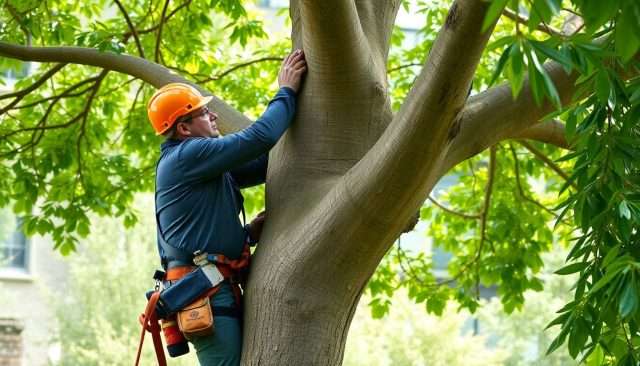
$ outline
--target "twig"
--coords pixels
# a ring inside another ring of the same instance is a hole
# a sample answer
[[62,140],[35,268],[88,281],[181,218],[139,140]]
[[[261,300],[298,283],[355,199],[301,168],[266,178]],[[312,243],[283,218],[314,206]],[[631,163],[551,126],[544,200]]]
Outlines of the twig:
[[562,10],[573,14],[578,16],[582,18],[582,15],[576,11],[572,9],[564,7],[564,8],[560,9]]
[[[142,82],[137,90],[132,104],[129,111],[129,116],[132,114],[135,109],[136,104],[140,94],[144,87],[144,82]],[[127,123],[116,138],[111,143],[112,146],[115,145],[124,134],[124,132],[129,128],[131,121],[131,117],[127,118]]]
[[82,140],[86,133],[86,128],[88,116],[90,112],[93,101],[99,89],[102,82],[109,72],[109,70],[105,69],[98,75],[97,79],[98,78],[93,87],[93,89],[86,102],[85,107],[82,113],[82,122],[80,128],[80,133],[77,139],[76,144],[77,156],[78,160],[77,173],[81,184],[86,193],[83,173],[82,172],[82,155],[81,157]]
[[87,88],[82,90],[76,93],[73,93],[67,94],[63,96],[55,95],[48,97],[29,103],[14,107],[13,110],[23,109],[28,108],[35,106],[39,104],[42,104],[48,101],[56,99],[60,97],[60,99],[64,99],[72,97],[76,97],[84,94],[90,90],[91,90],[91,86]]
[[127,81],[120,83],[116,86],[112,88],[106,90],[102,93],[99,94],[98,97],[107,96],[111,95],[114,92],[128,85],[134,81],[139,79],[135,77],[130,77],[132,78],[127,79]]
[[4,135],[0,136],[0,140],[2,140],[21,132],[48,129],[54,128],[65,127],[69,125],[69,124],[58,125],[54,126],[44,126],[47,118],[53,109],[54,106],[63,98],[68,96],[76,89],[87,83],[94,82],[97,80],[97,77],[93,77],[82,81],[75,84],[68,88],[62,93],[53,98],[53,102],[49,106],[45,112],[44,116],[40,120],[34,127],[28,127],[12,131]]
[[[539,159],[542,161],[564,179],[568,182],[570,178],[569,175],[565,172],[556,164],[550,159],[546,156],[540,151],[527,142],[520,140],[517,142],[520,144],[532,153]],[[572,183],[572,187],[576,188],[575,183]]]
[[22,30],[25,35],[27,40],[29,40],[31,36],[31,34],[28,28],[27,28],[22,20],[19,15],[16,9],[7,2],[5,2],[5,6],[9,11],[12,17],[18,24],[21,30]]
[[478,247],[477,258],[479,259],[481,255],[486,238],[486,227],[487,221],[493,189],[494,180],[496,168],[496,147],[495,145],[490,148],[490,158],[488,175],[488,179],[486,187],[484,203],[483,208],[481,215],[480,242]]
[[14,97],[15,99],[10,103],[6,106],[0,110],[0,116],[6,112],[14,107],[18,103],[27,95],[39,87],[52,77],[66,65],[65,63],[59,63],[55,65],[32,84],[26,88],[18,91],[6,94],[0,95],[0,100]]
[[561,37],[565,35],[561,32],[556,31],[558,30],[552,30],[550,26],[546,24],[546,23],[543,19],[543,17],[536,6],[536,3],[530,0],[528,1],[531,5],[531,7],[540,19],[542,23],[542,26],[546,29],[548,34],[554,35],[554,31],[556,33],[555,35],[561,36]]
[[[503,11],[503,15],[517,23],[527,25],[529,20],[520,14],[512,11],[506,7]],[[543,23],[537,25],[536,28],[538,30],[546,33],[553,36],[563,36],[562,32],[554,28],[547,25],[543,21]]]
[[121,182],[121,184],[117,186],[113,189],[101,196],[100,195],[100,199],[104,200],[112,194],[117,192],[122,189],[127,187],[129,183],[138,178],[145,175],[149,172],[154,170],[155,168],[155,164],[152,164],[152,165],[139,169],[138,173]]
[[[522,198],[531,203],[537,206],[553,216],[557,218],[558,216],[557,214],[538,201],[526,195],[522,186],[521,181],[519,167],[519,160],[515,149],[513,144],[509,143],[509,145],[514,161],[515,178],[519,193]],[[568,225],[570,224],[563,220],[563,223]]]
[[450,214],[454,215],[467,219],[472,219],[476,220],[481,218],[481,214],[467,214],[453,210],[436,201],[433,197],[429,196],[428,199],[430,201],[435,205],[444,211]]
[[415,272],[412,265],[411,265],[410,261],[407,260],[407,265],[409,266],[409,270],[405,269],[404,265],[403,264],[403,258],[406,258],[406,254],[404,250],[401,246],[400,240],[398,240],[398,244],[396,248],[398,254],[399,264],[403,272],[403,273],[407,274],[413,278],[415,280],[421,284],[424,284],[424,282]]
[[156,42],[155,53],[154,59],[156,63],[159,63],[160,57],[160,46],[161,44],[163,27],[165,22],[165,18],[168,7],[170,0],[166,0],[163,9],[160,21],[159,21],[157,38]]
[[406,68],[418,66],[422,66],[425,64],[417,63],[408,63],[410,64],[405,64],[388,69],[387,72],[390,73]]
[[139,52],[140,57],[145,58],[144,52],[140,41],[138,35],[137,31],[130,18],[127,12],[119,0],[114,0],[114,1],[122,13],[130,29]]
[[236,70],[245,67],[252,65],[256,63],[268,61],[282,61],[283,59],[282,57],[268,56],[260,58],[237,64],[224,71],[206,79],[198,80],[197,83],[205,83],[220,79],[226,76]]
[[[163,22],[165,22],[165,23],[178,12],[178,11],[187,6],[193,1],[189,0],[184,2],[184,3],[177,7],[164,18]],[[140,30],[139,29],[138,34],[143,34],[150,33],[155,31],[159,28],[160,24],[158,24],[144,30]],[[132,32],[128,32],[124,34],[125,39],[128,39],[128,37],[132,36]],[[151,13],[153,12],[148,12]]]

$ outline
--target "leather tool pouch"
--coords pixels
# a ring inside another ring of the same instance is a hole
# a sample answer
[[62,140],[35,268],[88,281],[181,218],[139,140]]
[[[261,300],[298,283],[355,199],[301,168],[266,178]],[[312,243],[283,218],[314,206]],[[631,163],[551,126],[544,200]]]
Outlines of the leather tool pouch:
[[183,333],[186,338],[190,340],[194,337],[209,335],[214,332],[214,318],[209,296],[204,297],[195,301],[177,313],[177,319],[179,328]]
[[160,303],[162,307],[162,312],[160,313],[166,317],[190,306],[211,289],[216,286],[211,283],[201,268],[198,268],[193,271],[164,289],[161,293],[160,299]]

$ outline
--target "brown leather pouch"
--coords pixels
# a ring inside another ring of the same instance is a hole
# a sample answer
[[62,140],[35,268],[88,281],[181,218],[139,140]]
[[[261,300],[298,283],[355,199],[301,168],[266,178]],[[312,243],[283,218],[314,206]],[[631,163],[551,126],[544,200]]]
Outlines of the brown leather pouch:
[[177,320],[179,328],[183,333],[186,338],[190,340],[194,337],[204,336],[212,334],[214,331],[214,318],[209,296],[204,296],[206,297],[197,300],[177,313]]

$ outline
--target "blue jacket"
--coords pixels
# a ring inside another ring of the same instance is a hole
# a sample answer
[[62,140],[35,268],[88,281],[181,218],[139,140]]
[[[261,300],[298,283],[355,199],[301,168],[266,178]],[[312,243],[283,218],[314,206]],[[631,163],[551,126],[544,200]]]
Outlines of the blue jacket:
[[232,259],[239,258],[245,242],[245,232],[239,217],[244,201],[239,189],[265,183],[268,151],[273,147],[289,125],[295,112],[295,91],[286,87],[279,90],[262,116],[248,128],[233,134],[215,138],[198,137],[181,140],[169,139],[162,144],[160,158],[157,165],[155,210],[158,227],[158,247],[161,258],[165,258],[164,241],[169,245],[189,253],[199,250],[224,255]]

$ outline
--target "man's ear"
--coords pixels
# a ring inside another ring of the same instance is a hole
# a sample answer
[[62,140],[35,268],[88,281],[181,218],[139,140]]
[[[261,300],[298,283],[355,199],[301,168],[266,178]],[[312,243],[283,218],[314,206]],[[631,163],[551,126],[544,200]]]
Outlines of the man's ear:
[[180,135],[185,136],[190,136],[191,134],[190,127],[189,129],[189,124],[181,122],[178,122],[177,127],[176,125],[176,130]]

